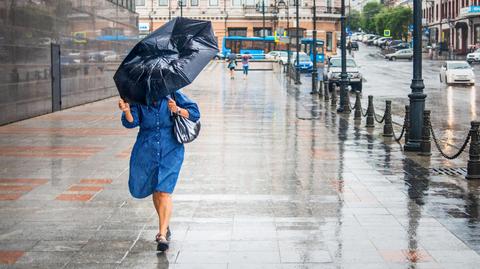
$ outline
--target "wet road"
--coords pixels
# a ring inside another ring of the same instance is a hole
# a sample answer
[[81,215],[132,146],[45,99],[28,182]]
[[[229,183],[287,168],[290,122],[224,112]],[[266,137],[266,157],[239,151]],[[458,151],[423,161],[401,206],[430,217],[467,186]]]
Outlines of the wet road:
[[[474,65],[477,86],[449,86],[439,81],[439,72],[442,61],[434,61],[423,59],[423,76],[425,87],[424,91],[427,95],[426,108],[432,111],[432,124],[438,135],[445,142],[457,145],[462,143],[470,127],[470,120],[479,120],[478,115],[480,111],[480,66]],[[365,78],[364,87],[364,100],[367,95],[373,95],[375,99],[375,105],[378,111],[384,110],[384,100],[391,99],[396,122],[403,123],[404,105],[408,103],[408,95],[411,91],[410,86],[413,69],[411,61],[404,60],[390,61],[383,59],[377,47],[361,45],[360,50],[354,54]]]
[[405,155],[397,144],[380,139],[378,129],[368,131],[335,113],[301,87],[287,87],[281,73],[253,71],[247,80],[230,80],[224,63],[213,62],[186,91],[200,106],[202,113],[202,131],[198,140],[187,146],[185,163],[174,196],[174,212],[171,225],[173,236],[171,248],[166,254],[157,255],[153,239],[157,231],[155,215],[150,199],[136,200],[129,195],[127,187],[129,154],[137,132],[121,128],[115,98],[0,127],[0,268],[280,268],[284,269],[301,268],[479,268],[480,261],[479,182],[467,182],[461,177],[434,175],[427,167],[451,164],[435,155],[428,159]]

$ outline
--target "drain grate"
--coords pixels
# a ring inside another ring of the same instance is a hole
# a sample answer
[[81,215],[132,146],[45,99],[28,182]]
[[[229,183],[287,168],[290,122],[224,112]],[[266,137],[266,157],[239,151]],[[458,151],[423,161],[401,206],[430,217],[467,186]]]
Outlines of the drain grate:
[[467,169],[462,167],[463,168],[430,168],[430,174],[433,175],[438,175],[457,176],[465,176],[467,173]]

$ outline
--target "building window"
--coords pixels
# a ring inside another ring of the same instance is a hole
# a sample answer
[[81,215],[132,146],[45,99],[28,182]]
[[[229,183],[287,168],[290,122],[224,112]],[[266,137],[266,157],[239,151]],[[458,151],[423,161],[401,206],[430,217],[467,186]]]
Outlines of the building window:
[[189,0],[177,0],[178,6],[182,6],[185,7],[187,6],[187,1]]
[[190,4],[192,5],[190,6],[198,6],[199,4],[198,0],[191,0]]
[[136,5],[137,6],[144,6],[145,4],[145,0],[137,0],[135,1]]
[[209,0],[209,5],[212,6],[218,6],[218,0]]
[[262,29],[264,29],[265,36],[272,36],[272,32],[271,28],[253,28],[255,38],[256,37],[263,37],[262,33]]
[[168,6],[168,0],[159,0],[158,5],[161,6]]
[[326,50],[328,51],[332,51],[333,46],[332,44],[333,40],[332,36],[332,32],[327,32],[326,35]]
[[246,37],[247,35],[247,28],[228,28],[228,36],[242,36]]
[[474,29],[474,44],[476,44],[480,43],[480,24],[475,24]]
[[232,6],[241,6],[242,4],[242,0],[232,0]]
[[287,30],[288,34],[289,37],[296,38],[303,38],[304,36],[304,32],[306,30],[302,28],[298,28],[298,31],[297,28],[291,28]]

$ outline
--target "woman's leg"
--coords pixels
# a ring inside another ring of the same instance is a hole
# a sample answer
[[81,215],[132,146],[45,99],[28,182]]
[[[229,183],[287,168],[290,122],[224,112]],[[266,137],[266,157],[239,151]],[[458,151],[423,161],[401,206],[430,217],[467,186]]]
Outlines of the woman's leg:
[[172,210],[172,202],[171,197],[169,193],[159,192],[154,192],[153,195],[154,204],[158,215],[159,217],[159,231],[160,235],[166,236]]

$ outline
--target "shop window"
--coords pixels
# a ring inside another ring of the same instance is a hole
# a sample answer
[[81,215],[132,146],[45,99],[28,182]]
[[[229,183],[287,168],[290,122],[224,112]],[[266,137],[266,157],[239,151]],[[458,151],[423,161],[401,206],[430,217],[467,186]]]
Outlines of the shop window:
[[218,0],[209,0],[209,5],[212,6],[218,6]]
[[135,2],[136,6],[144,6],[145,4],[145,0],[136,0]]
[[228,36],[242,36],[246,37],[247,35],[247,28],[228,28]]
[[158,4],[159,2],[159,6],[168,6],[168,0],[159,0]]

